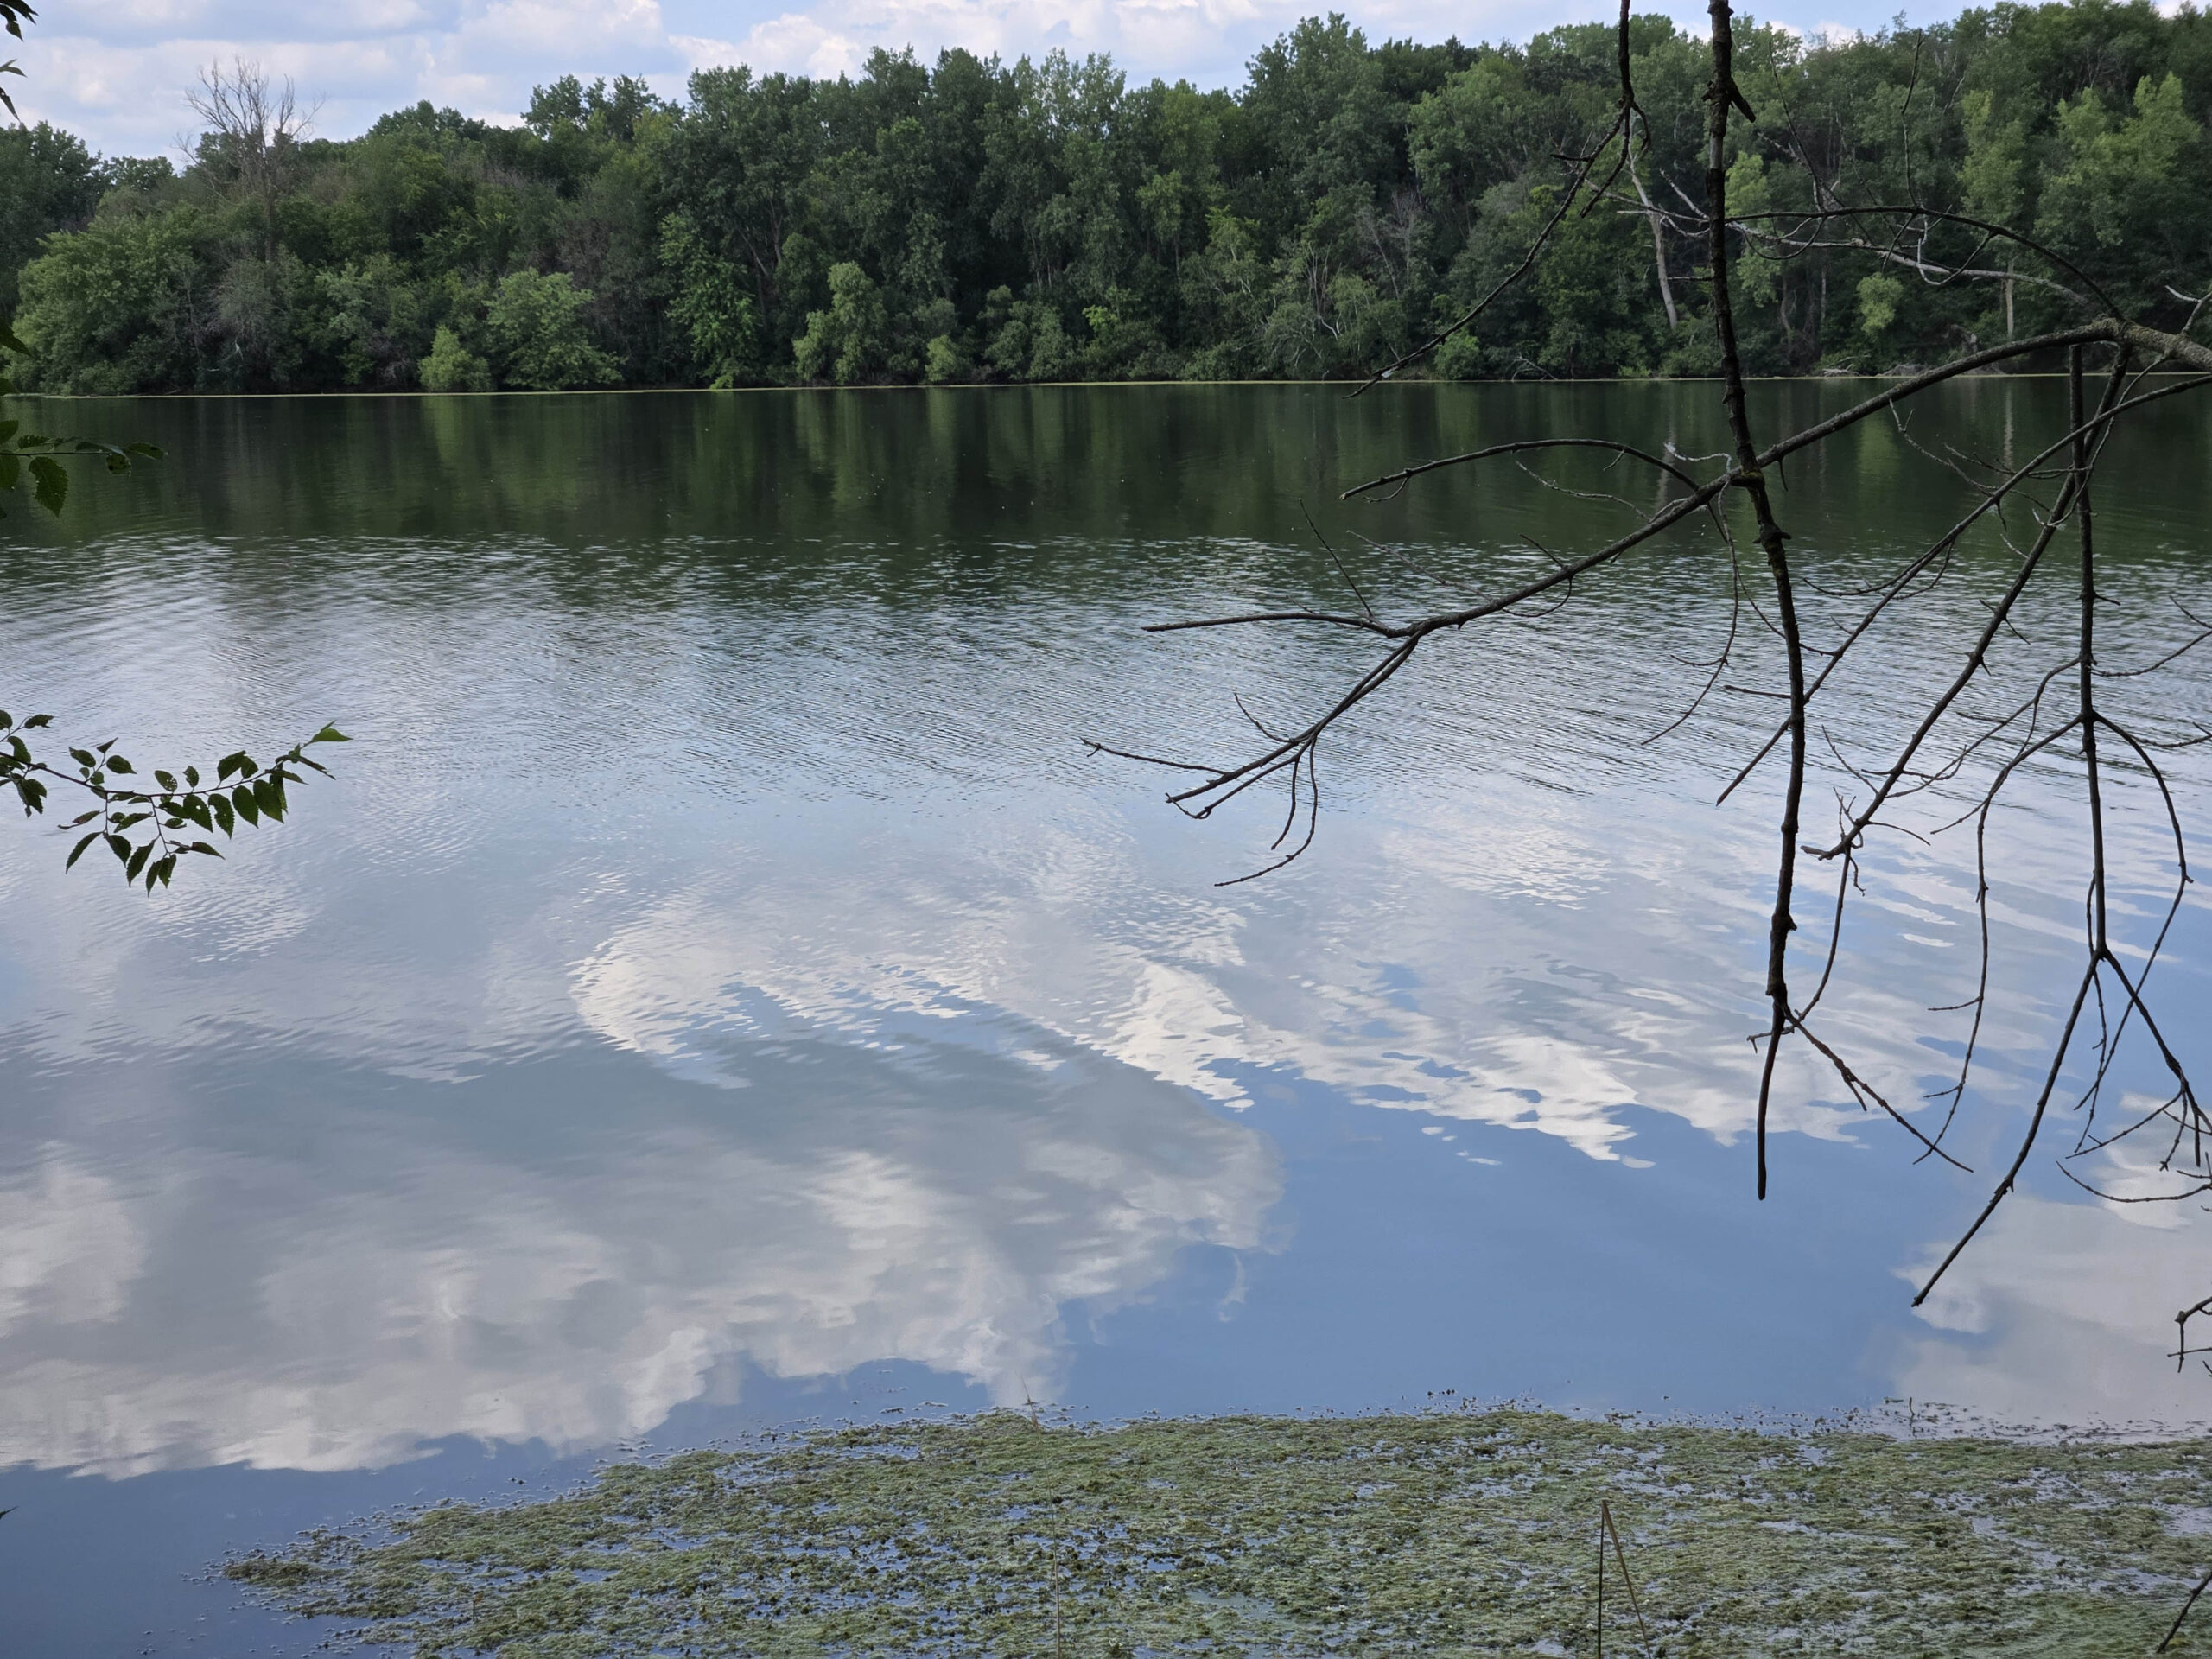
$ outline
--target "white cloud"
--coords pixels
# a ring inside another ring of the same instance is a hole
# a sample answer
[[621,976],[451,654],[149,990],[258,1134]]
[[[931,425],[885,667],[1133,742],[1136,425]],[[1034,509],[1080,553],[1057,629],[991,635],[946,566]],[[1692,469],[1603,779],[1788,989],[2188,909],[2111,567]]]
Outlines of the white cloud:
[[[513,120],[535,86],[563,75],[642,74],[665,94],[680,95],[684,73],[701,66],[743,61],[760,70],[829,75],[854,70],[874,47],[912,47],[926,59],[953,45],[986,54],[1108,52],[1135,76],[1187,76],[1203,85],[1235,84],[1253,50],[1319,6],[1303,0],[827,0],[802,10],[690,0],[331,0],[308,7],[267,0],[97,0],[45,15],[19,53],[29,79],[17,98],[28,115],[70,127],[107,154],[166,151],[188,118],[182,95],[206,63],[240,54],[296,79],[304,96],[321,101],[321,131],[351,137],[384,112],[427,98],[486,119]],[[1503,39],[1611,14],[1601,0],[1581,0],[1563,9],[1524,0],[1491,0],[1471,10],[1438,0],[1380,0],[1351,12],[1372,37]],[[1845,22],[1783,6],[1770,18],[1815,32],[1882,26],[1887,15],[1872,3]],[[1691,29],[1701,27],[1702,9],[1682,3],[1659,7]]]

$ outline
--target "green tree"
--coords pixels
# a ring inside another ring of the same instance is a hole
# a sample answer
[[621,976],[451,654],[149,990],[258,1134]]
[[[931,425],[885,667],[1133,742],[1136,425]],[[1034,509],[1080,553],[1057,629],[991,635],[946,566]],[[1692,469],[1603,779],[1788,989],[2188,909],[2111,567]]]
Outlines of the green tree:
[[483,330],[491,363],[502,385],[527,390],[559,391],[613,384],[620,377],[620,365],[593,343],[582,313],[592,295],[575,287],[568,272],[543,273],[527,270],[510,274],[500,282],[487,307]]
[[[395,387],[415,384],[443,326],[504,385],[772,383],[794,379],[1359,374],[1396,357],[1516,271],[1570,180],[1573,162],[1613,128],[1620,41],[1610,26],[1573,23],[1497,45],[1372,43],[1341,16],[1304,19],[1255,54],[1239,87],[1132,83],[1104,57],[997,60],[876,51],[857,75],[824,79],[704,70],[672,104],[635,80],[566,78],[536,90],[520,125],[501,126],[421,103],[340,142],[308,138],[264,79],[229,71],[188,164],[95,159],[51,130],[0,136],[0,172],[19,208],[0,245],[10,269],[60,256],[67,270],[40,295],[38,384],[73,390]],[[2204,121],[2212,111],[2212,25],[2138,0],[1971,9],[1947,24],[1813,41],[1738,20],[1735,70],[1764,115],[1726,133],[1738,342],[1752,370],[1787,372],[1865,354],[1857,284],[1884,264],[1879,250],[1834,236],[1803,257],[1777,258],[1777,213],[1916,200],[2043,238],[2113,295],[2176,325],[2212,258]],[[1706,50],[1663,16],[1629,20],[1636,140],[1604,208],[1576,207],[1525,283],[1507,283],[1469,345],[1413,372],[1710,373],[1719,362],[1693,216],[1705,188]],[[2072,314],[2050,261],[2000,237],[1977,256],[2000,282],[1908,283],[1883,349],[1923,361]],[[1938,225],[1931,252],[1965,254],[1964,231]],[[559,276],[574,305],[533,289]],[[529,302],[499,298],[519,276]]]
[[757,378],[761,372],[759,308],[750,284],[738,268],[713,253],[690,217],[676,213],[662,221],[661,259],[673,277],[675,290],[671,309],[685,338],[696,365],[713,386],[722,387]]
[[213,298],[200,213],[189,207],[145,216],[103,217],[80,233],[49,238],[46,252],[22,270],[16,327],[31,356],[22,382],[29,388],[75,394],[118,394],[194,386],[200,378],[200,350]]
[[2057,164],[2041,192],[2038,230],[2058,250],[2118,279],[2138,301],[2152,301],[2164,283],[2202,257],[2212,217],[2206,186],[2212,165],[2202,123],[2189,112],[2180,79],[2171,73],[2155,81],[2147,75],[2136,86],[2131,104],[2109,103],[2094,89],[2062,105],[2056,113]]
[[0,317],[13,317],[18,306],[17,276],[22,267],[38,255],[42,239],[54,232],[81,228],[97,207],[106,183],[104,172],[80,140],[41,121],[35,126],[0,130]]
[[467,349],[454,329],[447,325],[436,328],[431,352],[421,363],[420,374],[423,386],[431,392],[487,391],[493,389],[492,368],[486,359]]
[[868,378],[881,368],[889,344],[889,321],[879,288],[857,263],[847,262],[834,265],[830,271],[830,306],[809,314],[806,331],[794,344],[794,361],[801,377],[810,379],[834,379],[837,385],[851,385]]

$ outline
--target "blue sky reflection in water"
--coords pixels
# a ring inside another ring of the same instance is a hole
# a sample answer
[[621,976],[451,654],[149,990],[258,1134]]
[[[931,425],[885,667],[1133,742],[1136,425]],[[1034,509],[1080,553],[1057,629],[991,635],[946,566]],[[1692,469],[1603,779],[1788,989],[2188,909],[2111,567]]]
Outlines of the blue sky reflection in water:
[[[2205,1420],[2212,1384],[2164,1359],[2173,1309],[2212,1287],[2198,1211],[2090,1203],[2045,1159],[1922,1317],[1907,1283],[1986,1194],[2075,952],[2065,766],[2031,778],[2002,823],[1990,1072],[1958,1131],[1971,1178],[1932,1166],[1809,1067],[1789,1074],[1771,1201],[1751,1202],[1749,1128],[1772,801],[1708,803],[1769,707],[1733,695],[1660,744],[1729,612],[1726,569],[1686,539],[1588,590],[1573,609],[1438,649],[1328,754],[1316,850],[1268,882],[1215,887],[1264,857],[1268,809],[1190,824],[1160,804],[1158,776],[1084,754],[1083,735],[1164,749],[1236,743],[1236,690],[1266,719],[1318,696],[1357,656],[1308,636],[1144,637],[1145,620],[1332,591],[1301,497],[1391,610],[1491,583],[1620,513],[1589,493],[1645,486],[1593,470],[1566,497],[1515,474],[1452,480],[1356,513],[1334,492],[1394,462],[1566,424],[1712,449],[1708,388],[1397,388],[1356,405],[1318,387],[72,405],[88,427],[159,438],[177,461],[84,497],[60,528],[9,521],[10,696],[169,753],[338,721],[359,738],[296,816],[149,904],[19,823],[0,862],[0,1503],[23,1502],[0,1612],[41,1651],[188,1651],[279,1639],[221,1590],[178,1581],[220,1551],[381,1503],[546,1477],[639,1436],[664,1446],[798,1414],[1054,1400],[1090,1414],[1378,1406],[1444,1390],[1657,1410],[1824,1409],[1912,1393],[2018,1420]],[[1887,842],[1870,868],[1834,1017],[1895,1100],[1938,1084],[1971,951],[1971,868],[1957,836]],[[2177,415],[2118,449],[2099,521],[2113,550],[2113,621],[2177,643],[2169,595],[2201,600],[2202,425]],[[1955,512],[1957,486],[1893,432],[1871,428],[1789,477],[1789,521],[1824,579],[1866,574]],[[1875,747],[1952,652],[1925,620],[1878,639],[1837,743]],[[2057,386],[1961,386],[1931,415],[1947,442],[2023,448],[2054,425]],[[2205,927],[2194,908],[2175,931],[2165,1006],[2202,1067]],[[2132,927],[2147,912],[2158,823],[2131,805],[2119,830]],[[1999,555],[1981,545],[1929,613],[1968,626]],[[2205,716],[2202,670],[2143,694],[2165,721]],[[1772,423],[1847,397],[1831,386],[1760,389]],[[2202,821],[2202,769],[2181,759],[2183,803]],[[1742,684],[1771,672],[1751,622]],[[92,1539],[121,1559],[85,1580]]]

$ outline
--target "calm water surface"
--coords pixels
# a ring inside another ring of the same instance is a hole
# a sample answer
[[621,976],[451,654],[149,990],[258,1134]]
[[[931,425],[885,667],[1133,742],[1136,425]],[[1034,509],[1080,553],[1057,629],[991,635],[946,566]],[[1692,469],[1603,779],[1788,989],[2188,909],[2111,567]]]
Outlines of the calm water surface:
[[[2063,759],[2027,778],[2001,824],[1990,1066],[1955,1135],[1971,1177],[1930,1164],[1815,1070],[1788,1068],[1772,1198],[1752,1202],[1749,1140],[1775,779],[1711,804],[1774,707],[1731,690],[1662,741],[1729,625],[1731,581],[1709,531],[1653,549],[1552,615],[1439,644],[1325,753],[1315,849],[1264,882],[1216,886],[1265,861],[1281,801],[1191,823],[1160,803],[1162,777],[1082,745],[1229,755],[1269,722],[1313,707],[1367,659],[1347,642],[1302,633],[1143,635],[1141,624],[1227,607],[1351,602],[1306,513],[1381,610],[1490,589],[1607,533],[1649,480],[1590,467],[1563,495],[1508,467],[1353,509],[1336,492],[1392,465],[1532,432],[1594,431],[1698,454],[1720,447],[1711,388],[1216,388],[55,404],[40,419],[164,444],[172,459],[120,481],[86,480],[61,525],[10,517],[0,550],[6,704],[179,760],[245,733],[270,750],[333,719],[358,739],[294,815],[150,901],[89,866],[66,880],[49,826],[0,829],[0,1621],[10,1654],[295,1653],[315,1643],[196,1578],[223,1553],[393,1503],[535,1489],[620,1447],[680,1446],[762,1421],[1040,1400],[1091,1414],[1386,1406],[1451,1391],[1651,1411],[1829,1410],[1909,1395],[2032,1421],[2212,1419],[2212,1378],[2175,1375],[2171,1313],[2212,1288],[2212,1249],[2196,1212],[2100,1205],[2037,1159],[2024,1190],[1920,1314],[1910,1283],[1982,1198],[2052,1029],[2051,976],[2073,972],[2079,811]],[[2024,457],[2056,430],[2056,384],[1980,382],[1789,468],[1784,514],[1820,581],[1847,585],[1949,523],[1963,498],[1945,447]],[[1973,953],[1970,854],[1957,835],[1880,844],[1832,1001],[1835,1030],[1901,1102],[1941,1082]],[[2177,399],[2119,446],[2100,505],[2131,661],[2190,635],[2171,601],[2212,601],[2203,546],[2212,429]],[[1911,623],[1876,635],[1826,736],[1866,759],[1956,657],[2006,569],[1985,537]],[[2205,911],[2185,909],[2161,970],[2173,1027],[2209,1071]],[[2117,830],[2129,926],[2151,914],[2158,823],[2132,792]],[[2189,658],[2168,682],[2119,690],[2161,732],[2212,716]],[[1999,676],[2049,665],[2068,601],[2054,586]],[[1760,387],[1762,423],[1842,405],[1863,387]],[[1771,645],[1747,613],[1730,685],[1773,686]],[[2177,787],[2200,820],[2211,790],[2186,753]]]

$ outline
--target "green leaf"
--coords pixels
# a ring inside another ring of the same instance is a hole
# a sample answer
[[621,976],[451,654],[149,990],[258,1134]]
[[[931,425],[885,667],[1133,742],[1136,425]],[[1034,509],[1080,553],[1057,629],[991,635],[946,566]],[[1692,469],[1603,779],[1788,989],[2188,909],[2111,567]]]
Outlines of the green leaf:
[[73,867],[81,855],[93,842],[100,838],[100,832],[96,830],[85,836],[77,842],[70,854],[65,865],[65,871]]
[[60,464],[49,456],[41,455],[31,459],[29,467],[34,481],[34,496],[40,505],[56,516],[60,514],[66,501],[69,486],[68,475]]
[[232,807],[227,797],[219,793],[211,793],[207,798],[207,805],[211,809],[217,825],[226,836],[234,834],[234,815]]
[[111,754],[106,759],[105,764],[110,770],[118,773],[128,775],[134,772],[131,764],[121,755]]
[[249,825],[257,825],[259,820],[260,810],[251,787],[242,785],[232,790],[230,798],[238,814]]
[[131,854],[131,845],[126,838],[120,835],[108,833],[104,837],[110,849],[121,861],[127,861]]
[[184,850],[220,858],[222,855],[217,848],[205,841],[195,841],[186,847]]
[[353,741],[332,724],[326,724],[315,736],[308,740],[309,743],[345,742]]
[[223,758],[218,764],[217,778],[219,782],[226,780],[235,772],[240,772],[251,766],[251,758],[241,750]]
[[166,791],[175,792],[178,788],[178,782],[175,775],[164,770],[156,768],[154,775],[161,788]]
[[137,847],[126,864],[126,881],[137,880],[153,850],[153,845],[150,842]]
[[285,803],[282,785],[266,775],[252,785],[252,797],[264,816],[274,822],[281,822],[285,810]]
[[188,787],[196,789],[200,782],[200,775],[195,766],[187,766],[184,775],[186,783]]
[[72,759],[79,764],[80,767],[90,769],[97,766],[97,757],[91,752],[81,748],[71,747],[68,752]]
[[28,730],[46,727],[51,725],[52,716],[47,713],[32,715],[22,723],[23,729]]

